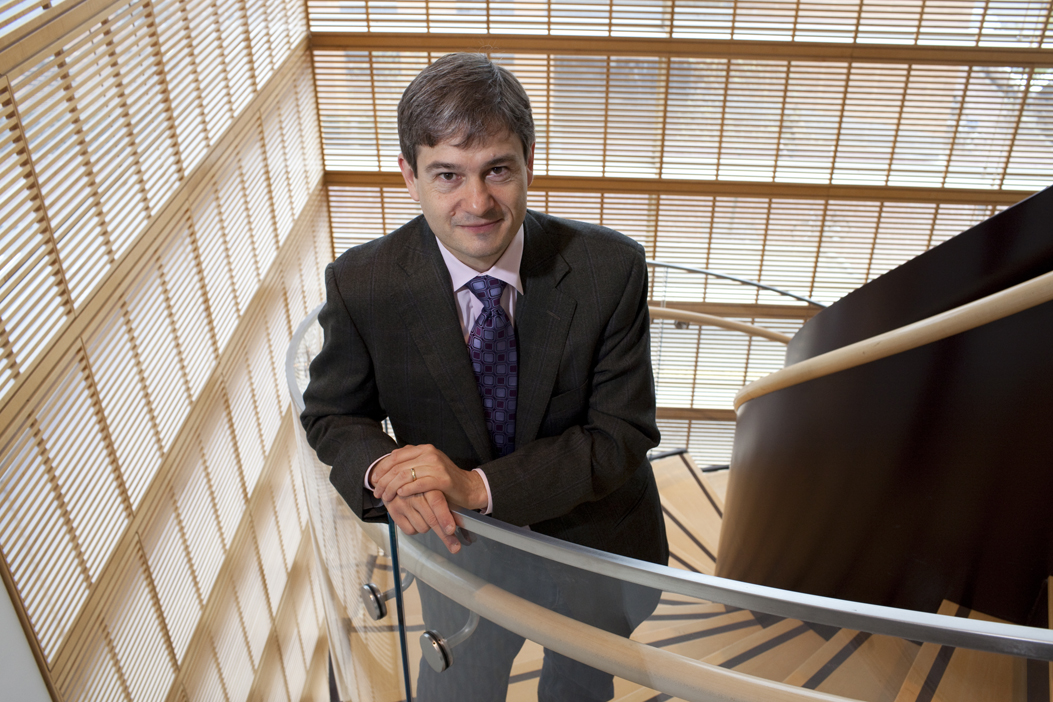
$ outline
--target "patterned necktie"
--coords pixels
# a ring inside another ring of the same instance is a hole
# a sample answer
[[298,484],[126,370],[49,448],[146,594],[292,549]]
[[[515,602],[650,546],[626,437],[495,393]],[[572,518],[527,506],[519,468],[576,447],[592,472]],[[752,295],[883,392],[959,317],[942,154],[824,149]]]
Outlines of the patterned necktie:
[[514,329],[500,303],[500,298],[507,283],[486,275],[473,278],[467,285],[468,289],[483,302],[484,309],[475,321],[468,338],[468,348],[484,410],[484,415],[492,443],[499,457],[507,455],[514,450],[517,386],[517,355]]

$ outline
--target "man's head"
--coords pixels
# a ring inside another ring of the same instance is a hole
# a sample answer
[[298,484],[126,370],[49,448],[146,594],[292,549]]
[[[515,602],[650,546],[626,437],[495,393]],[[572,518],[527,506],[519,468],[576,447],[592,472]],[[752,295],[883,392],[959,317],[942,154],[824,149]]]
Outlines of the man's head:
[[405,92],[399,107],[399,126],[402,149],[398,162],[408,189],[435,235],[458,259],[478,272],[487,271],[507,249],[525,218],[528,185],[532,182],[533,156],[533,125],[527,95],[515,77],[483,56],[474,54],[446,55],[420,74]]
[[480,142],[510,133],[516,136],[522,144],[525,159],[534,145],[534,127],[529,99],[523,87],[512,73],[496,64],[483,54],[456,53],[443,56],[422,71],[405,90],[398,107],[398,131],[402,156],[416,174],[419,147],[447,143],[468,149]]

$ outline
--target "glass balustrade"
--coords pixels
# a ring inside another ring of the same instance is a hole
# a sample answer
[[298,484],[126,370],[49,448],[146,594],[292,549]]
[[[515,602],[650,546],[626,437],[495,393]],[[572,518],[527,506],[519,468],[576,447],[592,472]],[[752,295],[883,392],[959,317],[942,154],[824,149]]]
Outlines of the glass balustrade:
[[[462,513],[461,550],[452,555],[434,535],[405,536],[383,523],[361,523],[328,482],[329,467],[319,463],[301,430],[297,435],[334,674],[340,699],[361,702],[405,700],[462,700],[611,699],[640,702],[672,699],[715,700],[954,699],[1049,699],[1053,634],[1044,628],[1009,625],[949,603],[933,614],[835,600],[721,579],[710,575],[715,525],[691,525],[700,513],[682,501],[683,485],[706,486],[700,472],[677,478],[675,466],[656,467],[663,496],[676,568],[649,564],[580,547],[470,513]],[[320,332],[312,315],[298,328],[286,360],[293,407],[301,408],[309,361],[321,344]],[[1045,609],[1035,619],[1048,621]]]

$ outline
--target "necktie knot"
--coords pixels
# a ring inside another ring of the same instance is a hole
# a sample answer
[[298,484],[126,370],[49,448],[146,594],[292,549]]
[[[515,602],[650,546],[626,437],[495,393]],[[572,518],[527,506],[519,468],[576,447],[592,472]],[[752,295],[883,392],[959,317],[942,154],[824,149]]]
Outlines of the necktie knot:
[[499,304],[506,283],[496,278],[486,275],[481,275],[474,278],[468,282],[467,287],[484,305],[484,311],[489,311]]

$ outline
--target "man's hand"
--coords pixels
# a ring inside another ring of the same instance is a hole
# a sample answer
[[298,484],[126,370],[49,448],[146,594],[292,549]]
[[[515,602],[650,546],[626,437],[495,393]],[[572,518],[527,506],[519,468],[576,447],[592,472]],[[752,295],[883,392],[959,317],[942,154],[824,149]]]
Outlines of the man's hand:
[[451,553],[457,553],[462,545],[454,534],[457,525],[454,516],[449,509],[445,496],[440,491],[432,491],[401,497],[396,496],[392,501],[384,500],[389,514],[394,520],[397,526],[407,535],[423,534],[431,530],[443,541]]
[[450,503],[469,509],[485,509],[487,505],[487,493],[481,476],[477,472],[460,470],[442,451],[430,445],[411,445],[397,449],[377,463],[370,474],[375,496],[387,503],[398,497],[408,497],[416,494],[440,491]]

